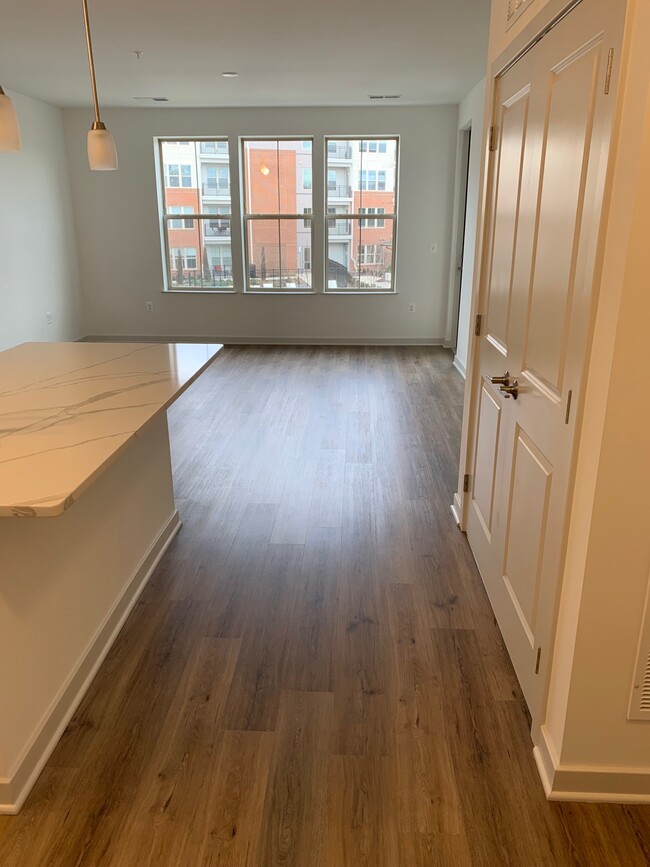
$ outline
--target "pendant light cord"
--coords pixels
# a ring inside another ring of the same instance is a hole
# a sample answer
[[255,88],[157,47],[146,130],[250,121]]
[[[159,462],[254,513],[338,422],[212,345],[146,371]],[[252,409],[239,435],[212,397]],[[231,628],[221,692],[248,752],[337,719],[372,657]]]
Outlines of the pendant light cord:
[[92,45],[88,12],[87,0],[82,0],[86,36],[88,56],[92,91],[94,107],[95,119],[95,123],[101,123],[97,93]]

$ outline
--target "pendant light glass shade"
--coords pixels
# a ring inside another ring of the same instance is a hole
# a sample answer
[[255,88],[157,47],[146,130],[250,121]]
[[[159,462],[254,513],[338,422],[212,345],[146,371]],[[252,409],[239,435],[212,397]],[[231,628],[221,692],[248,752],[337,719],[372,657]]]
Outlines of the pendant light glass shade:
[[92,128],[88,131],[87,140],[87,148],[89,165],[91,170],[96,171],[105,171],[116,170],[118,167],[118,160],[116,148],[114,140],[111,134],[102,122],[94,122]]
[[0,86],[0,152],[15,152],[20,151],[21,145],[20,134],[17,117],[13,103],[9,96],[6,95]]
[[112,136],[101,119],[97,92],[93,53],[89,18],[88,13],[87,0],[82,0],[91,85],[95,118],[87,137],[87,150],[90,169],[94,171],[109,171],[118,169],[118,161],[115,143]]

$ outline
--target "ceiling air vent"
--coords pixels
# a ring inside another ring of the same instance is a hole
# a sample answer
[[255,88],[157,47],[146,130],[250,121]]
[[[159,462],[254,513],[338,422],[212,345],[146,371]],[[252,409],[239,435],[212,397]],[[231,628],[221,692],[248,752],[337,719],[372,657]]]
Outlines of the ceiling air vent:
[[507,19],[507,26],[509,27],[522,15],[524,11],[530,7],[534,0],[508,0]]
[[373,101],[393,101],[401,99],[401,95],[369,95],[369,99]]
[[639,648],[632,687],[628,719],[633,720],[644,720],[650,722],[650,586],[648,596],[646,601],[645,612],[639,644]]

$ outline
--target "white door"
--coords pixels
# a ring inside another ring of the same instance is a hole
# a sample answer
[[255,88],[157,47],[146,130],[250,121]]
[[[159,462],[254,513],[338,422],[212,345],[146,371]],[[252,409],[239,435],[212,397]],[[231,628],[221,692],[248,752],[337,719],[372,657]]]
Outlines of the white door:
[[[589,328],[595,294],[594,275],[613,103],[613,79],[606,95],[610,49],[619,44],[617,1],[585,0],[498,80],[494,121],[496,150],[492,155],[490,202],[483,279],[482,328],[478,350],[478,392],[475,405],[474,454],[467,518],[467,534],[532,715],[537,717],[549,663],[563,553],[578,404],[586,368]],[[507,370],[511,389],[516,381],[519,394],[508,396],[491,377],[504,377]]]

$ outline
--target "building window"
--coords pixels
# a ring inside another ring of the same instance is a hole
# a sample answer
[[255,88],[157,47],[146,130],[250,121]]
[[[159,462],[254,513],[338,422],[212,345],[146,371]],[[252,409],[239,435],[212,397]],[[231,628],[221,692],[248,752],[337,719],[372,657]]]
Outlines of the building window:
[[[328,272],[326,291],[373,292],[395,292],[394,262],[397,231],[397,195],[399,142],[397,136],[380,139],[355,139],[351,140],[328,137],[326,150],[327,158],[326,175],[327,179],[326,226],[326,257]],[[343,158],[339,155],[351,153],[351,166],[341,165]],[[350,177],[354,180],[356,186],[350,187]]]
[[302,144],[303,150],[311,152],[312,150],[312,140],[306,140],[302,142]]
[[258,292],[285,291],[293,292],[312,291],[311,253],[313,229],[312,200],[312,154],[304,148],[304,139],[242,139],[242,154],[244,189],[244,244],[246,255],[246,291]]
[[[194,226],[194,221],[191,219],[169,219],[169,227],[175,229],[192,229]],[[179,206],[173,205],[169,207],[169,214],[192,214],[194,209],[190,206]]]
[[[384,228],[384,221],[383,217],[374,217],[361,220],[361,228]],[[378,208],[360,208],[359,211],[362,214],[372,214],[383,215],[386,209],[377,207]]]
[[192,185],[192,167],[188,164],[168,164],[166,167],[166,186],[171,187],[179,187],[190,188]]
[[170,263],[172,269],[182,271],[193,272],[197,270],[197,253],[196,248],[170,248]]
[[[231,233],[230,173],[228,143],[226,139],[177,141],[168,139],[159,139],[160,155],[161,211],[164,243],[167,251],[165,258],[166,289],[182,290],[231,291],[233,287]],[[179,151],[182,147],[184,153],[181,161]]]
[[369,141],[363,140],[359,142],[359,150],[362,152],[386,154],[387,152],[387,143],[385,140],[379,141]]

